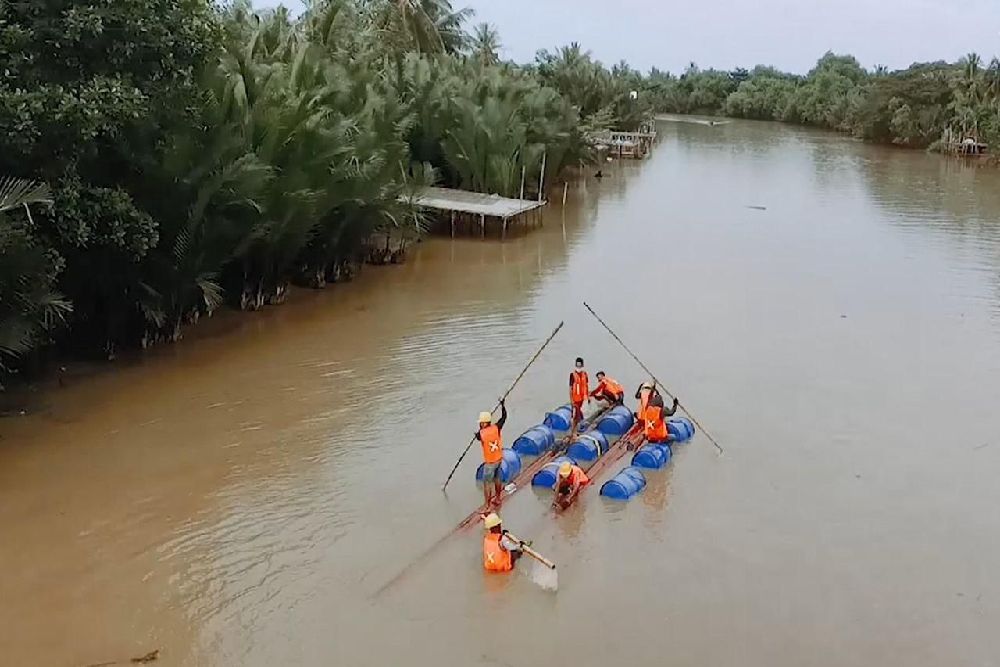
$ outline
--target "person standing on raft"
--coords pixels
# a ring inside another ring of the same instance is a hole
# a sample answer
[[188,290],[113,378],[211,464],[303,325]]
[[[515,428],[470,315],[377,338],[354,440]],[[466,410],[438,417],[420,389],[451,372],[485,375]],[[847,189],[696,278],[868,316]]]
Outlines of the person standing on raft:
[[645,438],[648,442],[656,444],[665,443],[669,440],[669,434],[665,418],[675,414],[679,403],[678,399],[675,397],[671,408],[665,409],[662,398],[658,392],[649,401],[648,406],[644,409],[642,420]]
[[579,357],[575,359],[575,368],[571,373],[569,377],[570,400],[572,411],[572,422],[571,433],[575,434],[578,426],[584,419],[582,408],[584,401],[589,400],[589,379],[584,367],[584,362],[583,358]]
[[494,424],[492,412],[481,412],[479,416],[479,429],[474,437],[481,442],[483,457],[483,480],[484,502],[488,508],[494,502],[498,504],[502,497],[502,483],[500,471],[500,466],[503,459],[503,446],[501,432],[507,418],[507,412],[503,398],[500,402],[501,416]]
[[511,571],[522,554],[522,548],[524,544],[511,539],[502,528],[502,521],[497,513],[491,513],[484,517],[484,527],[486,532],[483,544],[483,561],[484,569],[489,572],[504,572]]
[[604,371],[599,371],[596,375],[598,384],[594,391],[590,393],[590,397],[605,401],[613,406],[622,404],[624,397],[624,390],[622,386],[614,380],[606,375]]
[[580,490],[590,482],[585,472],[578,466],[567,461],[562,463],[558,471],[558,478],[556,482],[554,504],[561,509],[566,509],[573,501]]

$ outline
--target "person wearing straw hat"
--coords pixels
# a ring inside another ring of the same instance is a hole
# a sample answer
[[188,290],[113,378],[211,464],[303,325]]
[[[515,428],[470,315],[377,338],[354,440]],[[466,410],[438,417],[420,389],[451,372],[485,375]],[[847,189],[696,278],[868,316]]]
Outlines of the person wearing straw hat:
[[481,442],[484,462],[483,467],[483,479],[484,503],[488,507],[494,503],[499,504],[502,497],[502,484],[500,468],[503,458],[503,446],[501,432],[507,418],[507,413],[504,401],[502,398],[499,402],[501,409],[501,417],[494,422],[492,412],[481,412],[479,416],[479,428],[474,437]]
[[485,533],[483,545],[483,561],[484,569],[489,572],[504,572],[511,571],[522,554],[522,548],[526,543],[517,542],[510,537],[502,527],[502,521],[498,514],[494,512],[483,517]]
[[678,400],[675,396],[671,408],[666,408],[661,395],[657,392],[650,400],[642,416],[643,429],[646,440],[651,443],[666,443],[670,438],[665,418],[675,414],[679,404]]
[[561,464],[558,471],[558,479],[556,483],[554,503],[561,509],[564,509],[572,503],[576,496],[583,487],[590,483],[590,480],[584,471],[578,466],[566,461]]

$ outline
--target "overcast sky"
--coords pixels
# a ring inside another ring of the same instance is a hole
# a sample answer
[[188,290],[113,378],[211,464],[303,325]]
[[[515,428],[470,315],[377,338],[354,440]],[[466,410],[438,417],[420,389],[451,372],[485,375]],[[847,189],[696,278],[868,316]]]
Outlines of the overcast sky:
[[[682,3],[666,0],[453,0],[454,7],[468,6],[476,10],[476,22],[489,22],[498,28],[504,47],[502,56],[520,62],[531,61],[539,48],[551,49],[576,40],[607,65],[623,59],[644,72],[654,66],[678,73],[692,60],[700,66],[727,69],[740,65],[771,64],[790,71],[806,72],[826,50],[855,55],[866,68],[882,63],[893,69],[904,67],[915,61],[954,60],[973,50],[987,59],[1000,52],[1000,0],[718,0]],[[285,5],[295,10],[302,8],[299,0],[286,0]],[[279,0],[258,0],[261,6],[277,5]]]

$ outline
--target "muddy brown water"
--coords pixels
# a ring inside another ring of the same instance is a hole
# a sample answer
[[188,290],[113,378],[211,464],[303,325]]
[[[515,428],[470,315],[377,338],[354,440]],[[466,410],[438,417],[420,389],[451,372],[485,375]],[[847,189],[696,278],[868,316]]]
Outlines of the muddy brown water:
[[[45,394],[34,414],[0,420],[0,664],[78,666],[161,651],[161,665],[550,665],[573,657],[574,664],[699,666],[1000,665],[1000,269],[1000,174],[914,152],[868,146],[834,135],[745,121],[714,127],[663,121],[660,141],[649,161],[605,166],[605,178],[574,184],[567,205],[548,207],[545,227],[506,243],[435,239],[421,245],[404,267],[371,268],[355,284],[296,294],[291,303],[251,315],[226,315],[178,344]],[[646,493],[625,506],[605,502],[592,491],[556,520],[531,490],[515,496],[503,513],[509,525],[559,564],[559,592],[546,594],[524,575],[484,578],[476,532],[448,541],[381,597],[373,593],[478,503],[472,452],[444,497],[439,487],[474,425],[559,320],[567,325],[510,398],[509,440],[565,398],[570,361],[578,354],[634,389],[643,374],[580,306],[586,298],[727,447],[721,459],[703,437],[678,451],[669,470],[650,474]]]

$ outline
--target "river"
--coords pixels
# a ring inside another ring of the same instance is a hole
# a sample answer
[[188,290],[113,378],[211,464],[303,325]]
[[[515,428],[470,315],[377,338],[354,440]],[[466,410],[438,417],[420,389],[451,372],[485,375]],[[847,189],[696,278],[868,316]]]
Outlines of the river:
[[[661,141],[646,162],[615,164],[570,188],[568,204],[547,207],[544,227],[505,242],[436,238],[416,246],[405,266],[369,268],[356,283],[294,294],[289,304],[256,314],[223,314],[189,332],[186,340],[45,393],[31,414],[0,420],[0,664],[72,666],[129,658],[160,648],[163,665],[599,665],[826,667],[852,665],[963,666],[1000,664],[1000,410],[1000,174],[917,152],[865,145],[840,136],[773,124],[660,122]],[[541,591],[526,574],[488,579],[481,570],[478,532],[450,539],[381,596],[374,593],[478,503],[473,451],[444,496],[439,486],[471,434],[478,411],[488,409],[559,320],[567,325],[509,398],[508,442],[565,398],[572,358],[583,355],[592,374],[604,368],[631,390],[644,379],[639,369],[581,306],[585,298],[727,448],[723,457],[700,435],[628,505],[608,504],[592,490],[558,520],[530,490],[505,506],[505,522],[559,564],[559,592]]]

